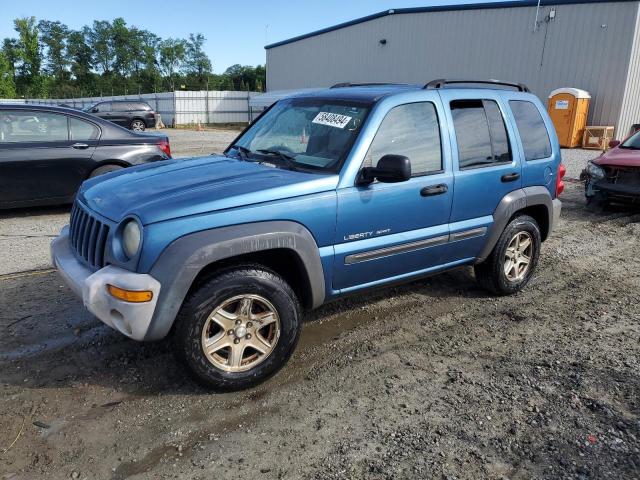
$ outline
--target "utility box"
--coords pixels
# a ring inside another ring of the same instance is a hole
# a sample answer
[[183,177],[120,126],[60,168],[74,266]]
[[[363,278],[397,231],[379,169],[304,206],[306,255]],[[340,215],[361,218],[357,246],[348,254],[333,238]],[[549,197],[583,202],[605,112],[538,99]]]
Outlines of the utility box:
[[549,97],[548,108],[548,112],[554,124],[561,147],[572,148],[582,144],[584,130],[587,124],[587,120],[591,96],[588,92],[575,88],[562,88],[552,91]]

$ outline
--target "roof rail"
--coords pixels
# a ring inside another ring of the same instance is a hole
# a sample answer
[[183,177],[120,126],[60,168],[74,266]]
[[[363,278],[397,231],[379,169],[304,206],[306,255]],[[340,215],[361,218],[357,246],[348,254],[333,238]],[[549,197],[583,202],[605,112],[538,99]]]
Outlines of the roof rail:
[[525,85],[521,83],[507,82],[493,79],[489,80],[457,80],[437,79],[426,84],[423,88],[426,89],[440,89],[449,84],[483,84],[495,86],[505,86],[512,87],[521,92],[530,92],[529,88]]
[[344,83],[339,83],[335,84],[330,87],[331,89],[338,88],[354,87],[373,86],[398,85],[398,84],[383,82],[358,83],[342,82]]

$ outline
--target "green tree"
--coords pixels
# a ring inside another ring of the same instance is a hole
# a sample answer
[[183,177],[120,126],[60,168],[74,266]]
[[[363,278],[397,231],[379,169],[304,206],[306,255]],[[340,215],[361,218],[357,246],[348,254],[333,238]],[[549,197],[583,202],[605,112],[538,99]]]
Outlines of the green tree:
[[16,51],[18,59],[17,80],[18,93],[27,96],[37,96],[46,95],[44,88],[44,82],[40,75],[40,71],[42,60],[39,38],[39,33],[35,17],[31,16],[14,20],[14,28],[18,35],[16,46]]
[[67,53],[69,58],[71,75],[72,74],[78,83],[82,84],[86,83],[91,74],[93,66],[93,53],[91,48],[88,44],[86,39],[88,32],[86,26],[83,30],[77,31],[71,31],[68,36],[67,43]]
[[204,51],[203,46],[206,39],[200,32],[196,34],[190,34],[189,39],[186,43],[186,48],[185,71],[189,74],[195,75],[201,83],[204,81],[207,74],[211,73],[212,65],[210,59]]
[[169,38],[161,42],[159,46],[160,54],[159,65],[161,71],[167,78],[170,90],[175,90],[176,80],[176,74],[180,72],[186,57],[186,44],[185,40]]
[[113,44],[111,39],[112,35],[112,27],[110,21],[100,20],[102,21],[94,20],[92,28],[86,27],[83,29],[86,37],[86,40],[93,53],[94,65],[105,75],[111,74],[114,58]]
[[15,85],[13,75],[13,67],[10,63],[3,51],[0,51],[0,98],[15,98],[16,94]]
[[46,72],[54,76],[56,80],[62,81],[68,77],[68,70],[69,62],[66,49],[66,42],[69,34],[69,30],[67,26],[58,21],[53,21],[41,20],[38,24],[38,28],[40,32],[40,37],[42,42],[46,47],[46,53],[47,67]]

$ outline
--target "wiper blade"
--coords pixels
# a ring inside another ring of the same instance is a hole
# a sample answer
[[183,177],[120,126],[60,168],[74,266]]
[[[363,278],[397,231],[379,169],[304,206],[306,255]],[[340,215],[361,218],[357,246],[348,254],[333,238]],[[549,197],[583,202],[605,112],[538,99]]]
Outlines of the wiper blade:
[[245,147],[238,144],[235,144],[230,147],[230,149],[234,149],[238,151],[239,152],[239,156],[242,160],[249,161],[249,156],[252,152],[251,150]]
[[293,156],[277,150],[261,149],[257,149],[256,152],[263,154],[276,156],[283,161],[284,164],[289,168],[293,170],[297,169],[296,163]]

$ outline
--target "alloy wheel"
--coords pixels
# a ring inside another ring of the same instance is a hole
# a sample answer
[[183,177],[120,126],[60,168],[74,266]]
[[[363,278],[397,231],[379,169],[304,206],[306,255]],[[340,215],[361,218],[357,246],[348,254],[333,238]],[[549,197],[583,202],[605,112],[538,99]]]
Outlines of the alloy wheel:
[[227,372],[243,372],[255,367],[266,360],[275,348],[281,333],[281,325],[279,316],[274,306],[262,296],[250,294],[245,294],[232,297],[226,300],[214,309],[208,317],[202,330],[201,340],[202,348],[207,359],[216,367]]
[[513,236],[506,250],[504,262],[504,273],[509,281],[514,282],[522,280],[526,275],[530,269],[533,250],[533,240],[531,235],[525,231],[520,231]]

